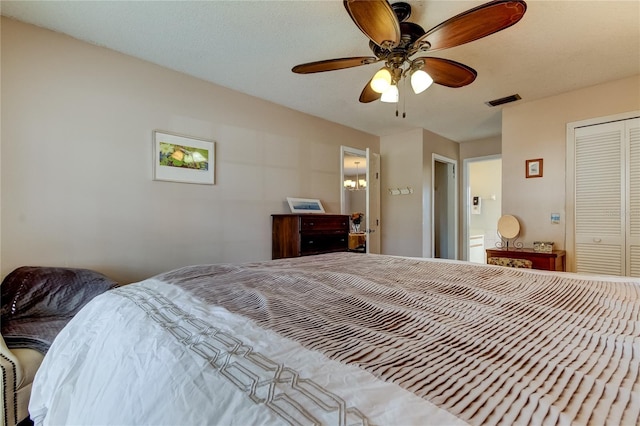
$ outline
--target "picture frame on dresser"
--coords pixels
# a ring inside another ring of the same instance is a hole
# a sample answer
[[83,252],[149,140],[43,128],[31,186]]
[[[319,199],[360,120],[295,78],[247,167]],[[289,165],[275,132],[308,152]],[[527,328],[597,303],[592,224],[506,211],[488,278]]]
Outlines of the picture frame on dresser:
[[324,207],[319,199],[311,199],[301,198],[287,197],[287,200],[292,213],[325,213]]

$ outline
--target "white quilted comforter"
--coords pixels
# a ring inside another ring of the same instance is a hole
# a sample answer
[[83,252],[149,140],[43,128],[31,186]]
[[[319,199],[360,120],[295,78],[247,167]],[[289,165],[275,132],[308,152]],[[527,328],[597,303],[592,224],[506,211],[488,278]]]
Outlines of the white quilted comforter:
[[345,253],[239,265],[205,265],[184,268],[102,294],[87,305],[56,338],[35,379],[29,411],[36,424],[237,425],[270,424],[402,425],[507,424],[638,424],[640,420],[640,282],[632,279],[594,278],[462,263]]

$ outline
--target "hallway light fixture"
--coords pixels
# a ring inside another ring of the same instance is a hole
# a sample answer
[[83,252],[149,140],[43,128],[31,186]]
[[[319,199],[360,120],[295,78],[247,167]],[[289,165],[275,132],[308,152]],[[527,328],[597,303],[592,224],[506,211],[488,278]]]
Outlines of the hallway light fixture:
[[367,184],[365,179],[360,179],[359,176],[359,167],[360,161],[353,162],[356,166],[356,180],[346,179],[343,184],[346,189],[351,190],[361,190],[366,189]]

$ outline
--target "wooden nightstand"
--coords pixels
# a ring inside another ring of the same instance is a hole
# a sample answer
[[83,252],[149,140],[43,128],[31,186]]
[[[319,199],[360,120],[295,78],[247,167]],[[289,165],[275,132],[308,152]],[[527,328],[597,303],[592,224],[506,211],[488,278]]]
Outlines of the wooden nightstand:
[[534,270],[535,269],[554,271],[565,271],[566,265],[566,251],[562,250],[554,250],[550,253],[536,252],[532,249],[525,248],[519,249],[504,249],[497,248],[493,249],[486,249],[487,259],[493,257],[501,257],[517,259],[526,259],[532,261]]
[[348,245],[349,251],[366,252],[366,233],[349,233],[349,243]]

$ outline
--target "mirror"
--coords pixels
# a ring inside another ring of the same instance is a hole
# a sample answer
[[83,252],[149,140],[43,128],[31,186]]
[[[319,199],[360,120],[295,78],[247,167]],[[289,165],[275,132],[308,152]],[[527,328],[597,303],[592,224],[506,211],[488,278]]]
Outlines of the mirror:
[[[343,181],[344,200],[345,200],[343,213],[352,215],[356,213],[360,213],[364,215],[366,211],[366,157],[345,152],[344,158]],[[351,232],[364,232],[364,225],[361,230],[354,226]],[[354,225],[359,225],[359,223],[355,223]]]
[[510,245],[518,247],[515,241],[519,235],[520,231],[520,224],[518,220],[515,216],[509,215],[504,215],[499,218],[497,226],[498,233],[501,238],[501,243],[497,246],[507,248],[508,250]]
[[342,179],[341,183],[342,195],[342,214],[346,214],[350,216],[350,225],[349,248],[352,251],[366,251],[366,240],[367,240],[365,215],[367,211],[367,183],[366,179],[367,175],[367,161],[366,152],[352,148],[342,147]]
[[504,238],[511,239],[515,238],[519,235],[520,229],[520,225],[518,219],[511,215],[504,215],[499,218],[497,227],[499,235]]

